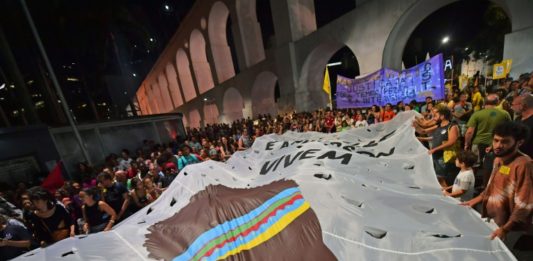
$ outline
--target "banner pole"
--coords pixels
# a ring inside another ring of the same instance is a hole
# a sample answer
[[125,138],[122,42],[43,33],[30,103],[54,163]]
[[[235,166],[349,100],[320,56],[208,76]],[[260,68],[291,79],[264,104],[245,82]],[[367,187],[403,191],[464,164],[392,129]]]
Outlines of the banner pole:
[[451,88],[453,91],[453,87],[454,73],[454,57],[452,53],[451,57],[452,63],[451,82]]

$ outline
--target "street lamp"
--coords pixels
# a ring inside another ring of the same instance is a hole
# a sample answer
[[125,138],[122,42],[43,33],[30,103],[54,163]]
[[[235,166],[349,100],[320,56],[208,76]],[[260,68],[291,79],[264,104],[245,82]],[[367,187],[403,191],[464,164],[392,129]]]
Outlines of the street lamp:
[[4,83],[0,85],[0,90],[5,88],[6,84]]
[[445,43],[449,42],[449,40],[450,40],[448,36],[444,36],[442,40],[442,44],[447,44]]

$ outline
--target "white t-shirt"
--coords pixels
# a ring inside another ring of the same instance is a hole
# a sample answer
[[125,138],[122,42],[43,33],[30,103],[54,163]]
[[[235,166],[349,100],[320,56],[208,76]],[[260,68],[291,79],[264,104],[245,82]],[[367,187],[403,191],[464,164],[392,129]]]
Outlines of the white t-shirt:
[[452,193],[453,193],[461,189],[466,191],[465,192],[464,194],[460,196],[460,200],[463,201],[467,201],[473,198],[474,189],[475,181],[475,177],[472,169],[464,171],[460,171],[455,180],[452,189]]
[[125,159],[121,158],[119,161],[119,166],[118,166],[120,170],[127,170],[130,166],[133,160],[131,158]]
[[355,126],[358,127],[367,127],[368,125],[367,121],[365,120],[361,120],[363,121],[356,121]]

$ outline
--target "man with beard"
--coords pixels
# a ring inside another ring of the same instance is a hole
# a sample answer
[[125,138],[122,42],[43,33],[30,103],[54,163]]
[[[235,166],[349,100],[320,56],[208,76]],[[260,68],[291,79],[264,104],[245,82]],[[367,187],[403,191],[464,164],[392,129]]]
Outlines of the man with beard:
[[478,161],[479,165],[475,166],[483,169],[483,185],[487,184],[490,173],[490,162],[491,158],[486,162],[489,164],[484,164],[485,156],[487,152],[487,148],[491,146],[493,130],[499,124],[506,121],[511,121],[511,118],[508,112],[495,108],[499,103],[499,97],[495,94],[489,94],[486,98],[484,109],[477,111],[472,115],[468,121],[467,126],[468,128],[465,134],[465,139],[464,150],[472,150],[478,157]]
[[500,227],[490,234],[491,240],[497,237],[504,239],[509,232],[509,237],[506,243],[511,249],[519,236],[532,229],[533,201],[533,162],[530,157],[520,152],[518,148],[529,138],[529,129],[524,125],[517,122],[506,122],[497,126],[493,132],[494,135],[492,145],[495,156],[493,172],[485,189],[480,195],[469,201],[462,203],[462,205],[472,207],[482,202],[482,216],[493,220]]

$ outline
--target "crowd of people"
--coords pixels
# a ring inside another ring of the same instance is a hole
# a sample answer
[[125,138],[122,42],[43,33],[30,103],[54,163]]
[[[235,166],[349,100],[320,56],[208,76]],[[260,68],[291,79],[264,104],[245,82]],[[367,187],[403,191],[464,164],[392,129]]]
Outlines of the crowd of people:
[[[23,183],[16,190],[2,193],[0,200],[3,212],[0,216],[0,248],[2,259],[9,259],[33,247],[46,246],[70,236],[109,230],[115,225],[158,198],[185,166],[208,160],[225,161],[235,152],[249,149],[256,138],[266,134],[282,134],[287,131],[305,132],[312,131],[331,133],[364,127],[393,119],[398,112],[416,110],[422,115],[412,122],[420,141],[424,143],[432,156],[436,173],[444,195],[456,197],[468,206],[482,205],[482,215],[492,218],[500,228],[491,236],[504,238],[505,234],[515,230],[525,231],[531,228],[533,201],[532,164],[533,144],[527,133],[533,128],[533,97],[531,93],[533,74],[522,77],[517,81],[505,81],[491,88],[476,85],[461,91],[456,88],[448,89],[446,99],[435,102],[432,97],[427,97],[424,103],[412,102],[366,108],[338,110],[323,109],[312,112],[288,113],[276,116],[260,115],[256,118],[241,119],[229,124],[212,124],[200,129],[187,129],[187,137],[180,136],[168,144],[158,144],[147,139],[133,154],[125,149],[118,155],[112,154],[105,158],[105,165],[96,168],[85,163],[79,163],[76,177],[52,193],[40,187],[27,188]],[[477,182],[479,192],[474,189]]]

